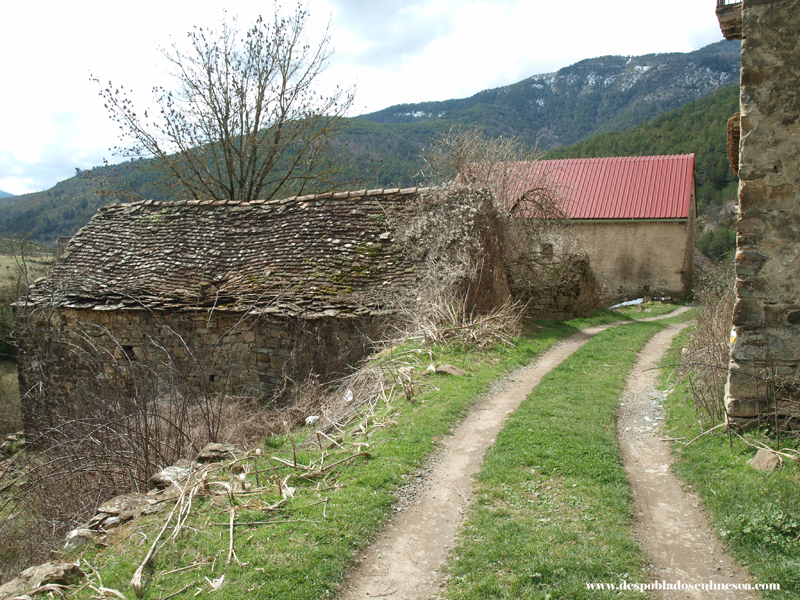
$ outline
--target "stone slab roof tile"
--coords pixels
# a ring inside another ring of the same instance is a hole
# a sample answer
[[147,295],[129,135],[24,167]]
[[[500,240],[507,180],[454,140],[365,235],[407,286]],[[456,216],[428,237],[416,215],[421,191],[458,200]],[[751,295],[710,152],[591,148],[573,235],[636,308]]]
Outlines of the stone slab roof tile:
[[[106,308],[124,306],[173,307],[213,306],[235,310],[261,309],[301,315],[368,314],[386,311],[392,293],[415,285],[415,264],[395,246],[390,229],[410,210],[408,202],[429,191],[425,187],[388,190],[365,190],[289,198],[264,202],[227,202],[189,200],[172,202],[150,200],[104,207],[80,230],[57,263],[49,286],[61,281],[62,305]],[[35,288],[43,302],[48,285],[42,284]]]

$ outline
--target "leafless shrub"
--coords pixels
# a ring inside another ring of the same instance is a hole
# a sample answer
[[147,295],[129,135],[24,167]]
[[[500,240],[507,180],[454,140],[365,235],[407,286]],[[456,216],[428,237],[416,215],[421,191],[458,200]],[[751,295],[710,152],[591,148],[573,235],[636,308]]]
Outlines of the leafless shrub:
[[726,421],[724,392],[730,355],[730,334],[732,327],[735,296],[734,286],[735,278],[732,264],[728,269],[708,277],[698,295],[702,306],[697,318],[695,332],[682,358],[684,369],[684,375],[691,388],[696,410],[704,430]]
[[531,148],[516,137],[489,138],[480,128],[454,128],[439,137],[423,155],[423,173],[431,183],[442,183],[453,180],[459,185],[485,188],[491,191],[497,215],[502,223],[502,258],[508,277],[508,282],[517,299],[526,301],[535,296],[530,290],[559,285],[568,273],[573,255],[578,254],[578,244],[567,217],[568,192],[541,163],[543,153],[535,147]]
[[[188,316],[189,328],[174,326],[153,315],[153,325],[142,329],[151,351],[136,356],[104,326],[86,323],[60,329],[54,326],[58,318],[53,304],[20,312],[19,331],[25,341],[20,350],[29,353],[28,339],[39,339],[25,379],[30,384],[22,400],[51,413],[32,415],[28,430],[39,434],[28,439],[29,447],[0,471],[0,537],[21,541],[5,548],[8,568],[0,576],[7,576],[17,569],[43,558],[62,541],[65,533],[91,516],[98,504],[120,493],[146,490],[149,476],[181,458],[190,458],[209,441],[235,442],[245,446],[260,444],[268,420],[261,397],[238,394],[230,382],[237,345],[253,323],[243,316],[218,337],[200,339],[205,324],[200,313]],[[68,364],[79,383],[71,391],[81,402],[65,402],[54,379],[64,375],[58,367]],[[213,386],[208,373],[216,373]]]
[[0,573],[0,579],[6,580],[21,569],[47,559],[51,551],[62,544],[66,533],[91,515],[99,503],[118,494],[140,487],[136,450],[120,424],[86,420],[67,422],[45,432],[33,441],[41,443],[46,439],[47,445],[39,450],[24,450],[5,462],[0,469],[0,537],[4,540]]

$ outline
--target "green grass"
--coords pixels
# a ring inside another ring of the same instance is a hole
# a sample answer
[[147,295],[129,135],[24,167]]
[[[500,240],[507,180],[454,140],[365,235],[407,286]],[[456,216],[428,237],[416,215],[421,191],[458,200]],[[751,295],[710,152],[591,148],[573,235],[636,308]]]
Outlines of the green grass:
[[448,566],[448,598],[459,600],[497,598],[616,598],[616,592],[587,591],[586,583],[646,582],[645,558],[632,538],[633,504],[615,433],[615,416],[629,370],[648,339],[672,320],[630,324],[600,333],[543,379],[511,418],[488,454],[478,478],[477,500],[471,509]]
[[[240,507],[237,522],[286,517],[285,523],[236,529],[236,553],[245,567],[226,563],[228,544],[227,528],[214,523],[227,523],[229,512],[205,499],[197,500],[185,531],[164,547],[145,574],[144,599],[162,598],[189,585],[209,590],[205,578],[212,580],[224,574],[227,581],[214,595],[218,600],[252,598],[318,599],[335,596],[344,573],[354,554],[372,541],[392,512],[393,491],[406,482],[405,475],[415,470],[435,447],[437,438],[446,435],[497,378],[529,362],[560,339],[583,327],[620,320],[619,314],[602,310],[592,317],[564,323],[548,323],[524,336],[515,347],[479,352],[443,348],[433,349],[436,363],[450,362],[469,371],[466,378],[441,377],[421,378],[414,404],[399,400],[376,415],[376,421],[391,422],[391,428],[381,430],[370,440],[369,459],[359,458],[347,464],[336,480],[291,481],[299,489],[286,510],[266,514],[259,506],[279,500],[277,494],[245,498],[250,507]],[[113,548],[85,550],[81,558],[97,569],[104,585],[131,596],[130,578],[146,553],[166,515],[147,517],[112,531]],[[284,438],[270,440],[269,455],[291,458],[291,445]],[[313,460],[316,451],[305,450],[297,457],[300,462]],[[202,562],[201,567],[166,575],[167,571]],[[75,596],[85,599],[97,594],[87,587]],[[97,586],[99,581],[95,575],[88,581]],[[258,468],[270,467],[262,458]]]
[[[764,473],[753,470],[745,463],[756,454],[756,450],[734,435],[732,449],[727,434],[723,430],[704,436],[687,446],[687,442],[702,433],[687,385],[670,381],[673,388],[667,400],[667,429],[670,436],[685,439],[674,444],[673,449],[676,459],[673,470],[698,493],[713,520],[714,528],[734,555],[747,566],[755,583],[780,583],[780,592],[761,592],[763,598],[800,598],[800,476],[797,463],[786,461],[783,467],[772,473]],[[680,363],[680,349],[687,345],[689,332],[684,332],[673,345],[672,354],[664,359],[664,365]],[[756,431],[745,434],[745,440],[762,443],[776,449],[776,439]],[[797,449],[800,444],[795,440],[781,436],[781,447]]]
[[655,301],[644,304],[620,307],[615,309],[609,309],[621,315],[635,320],[663,315],[673,311],[681,305],[668,302],[663,302],[655,300]]

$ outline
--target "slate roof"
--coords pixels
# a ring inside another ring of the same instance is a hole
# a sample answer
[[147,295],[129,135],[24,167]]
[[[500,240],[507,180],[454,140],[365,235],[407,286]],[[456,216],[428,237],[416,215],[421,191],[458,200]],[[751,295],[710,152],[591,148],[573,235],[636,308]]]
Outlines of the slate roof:
[[694,184],[694,154],[678,155],[549,160],[515,163],[510,172],[511,183],[507,185],[507,198],[512,202],[534,183],[543,177],[564,196],[563,209],[569,218],[583,220],[606,219],[686,219],[689,215]]
[[35,285],[31,299],[42,303],[62,281],[58,305],[80,308],[187,308],[198,306],[315,317],[378,314],[387,309],[393,293],[415,284],[414,264],[395,246],[392,228],[409,211],[410,202],[428,191],[423,188],[332,193],[268,201],[241,202],[188,200],[173,202],[145,201],[104,207],[74,237],[55,266],[53,278]]

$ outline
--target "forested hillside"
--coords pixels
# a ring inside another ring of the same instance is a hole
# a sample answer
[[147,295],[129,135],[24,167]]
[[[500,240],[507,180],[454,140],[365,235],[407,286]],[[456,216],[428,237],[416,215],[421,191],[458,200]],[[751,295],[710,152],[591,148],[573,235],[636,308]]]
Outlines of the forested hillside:
[[52,245],[59,236],[71,236],[93,216],[99,207],[118,200],[119,196],[110,190],[134,190],[145,197],[165,198],[147,184],[155,178],[153,174],[136,168],[131,162],[114,166],[98,167],[90,171],[78,172],[74,177],[60,182],[49,190],[0,199],[0,234],[15,237],[23,234],[29,236],[31,240]]
[[635,57],[621,56],[607,56],[584,60],[553,73],[533,76],[515,84],[481,92],[469,98],[438,102],[398,105],[360,117],[366,120],[386,124],[450,123],[457,122],[484,126],[490,135],[515,135],[533,141],[541,138],[551,147],[571,144],[597,133],[626,129],[714,92],[722,86],[738,82],[740,63],[740,42],[724,40],[690,53],[653,54]]
[[727,135],[727,120],[739,109],[739,85],[731,85],[721,89],[711,96],[689,103],[681,108],[658,117],[649,123],[641,124],[625,131],[597,135],[571,146],[552,150],[548,154],[548,158],[584,158],[610,156],[634,156],[695,153],[696,157],[698,207],[700,211],[712,206],[721,206],[735,199],[738,181],[730,169],[726,153]]
[[[332,142],[349,164],[340,177],[339,188],[402,187],[426,183],[420,176],[420,153],[437,135],[456,125],[479,126],[490,135],[513,135],[552,148],[590,138],[573,147],[553,151],[552,157],[696,152],[701,206],[719,205],[734,195],[735,182],[725,167],[725,122],[735,109],[735,88],[713,95],[723,84],[738,80],[739,42],[721,41],[694,52],[627,57],[604,57],[585,60],[552,74],[534,76],[516,84],[485,91],[467,99],[397,106],[349,120],[343,132]],[[165,200],[163,193],[151,186],[156,176],[144,161],[83,171],[47,191],[0,199],[0,235],[29,234],[32,240],[52,245],[59,236],[72,235],[91,218],[99,206],[136,196]],[[645,120],[690,102],[682,109],[674,110],[643,126]],[[591,134],[626,129],[623,133],[588,138]]]
[[597,135],[570,147],[555,149],[548,153],[548,158],[585,158],[609,156],[624,156],[695,153],[696,167],[698,210],[701,215],[701,229],[698,233],[697,247],[712,259],[721,260],[735,248],[735,229],[730,205],[737,199],[738,180],[731,171],[727,157],[727,121],[739,108],[739,85],[732,85],[721,89],[712,96],[692,102],[679,109],[661,116],[648,123],[639,125],[626,131]]

